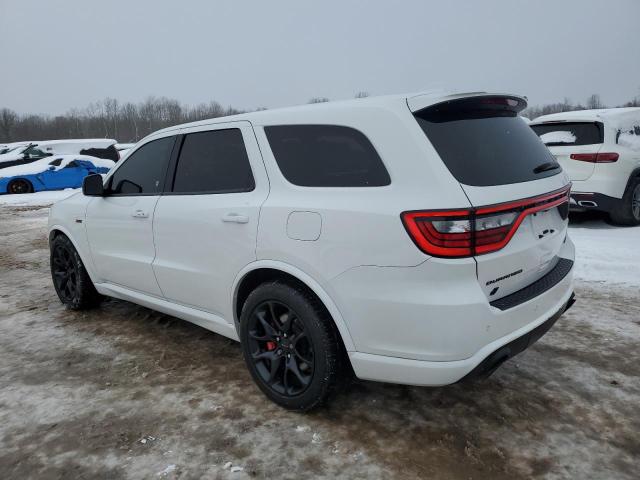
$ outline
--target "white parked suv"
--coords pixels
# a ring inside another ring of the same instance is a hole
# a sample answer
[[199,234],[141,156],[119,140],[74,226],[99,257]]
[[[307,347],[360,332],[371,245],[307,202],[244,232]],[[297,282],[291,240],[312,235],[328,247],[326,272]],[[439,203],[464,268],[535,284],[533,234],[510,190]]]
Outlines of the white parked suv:
[[415,385],[443,385],[492,373],[504,361],[522,351],[543,335],[573,302],[572,273],[575,249],[566,232],[570,181],[537,136],[516,114],[527,105],[521,96],[472,94],[378,97],[257,112],[181,125],[159,131],[142,140],[106,177],[88,176],[80,193],[53,205],[49,221],[52,278],[61,301],[73,310],[97,306],[101,294],[127,300],[192,322],[240,342],[247,365],[259,388],[276,403],[290,409],[307,410],[325,401],[346,373],[364,379]]
[[572,181],[571,210],[598,210],[608,213],[613,223],[624,225],[640,225],[640,107],[573,111],[547,115],[536,118],[530,125],[548,147]]

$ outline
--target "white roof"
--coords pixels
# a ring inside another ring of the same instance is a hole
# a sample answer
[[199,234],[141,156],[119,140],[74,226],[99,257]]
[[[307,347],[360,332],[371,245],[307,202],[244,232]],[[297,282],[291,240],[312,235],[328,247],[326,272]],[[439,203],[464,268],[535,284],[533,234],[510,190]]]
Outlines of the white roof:
[[640,107],[624,107],[620,108],[613,108],[569,111],[540,116],[535,119],[530,123],[533,125],[547,122],[564,121],[589,121],[593,122],[598,121],[612,120],[624,117],[640,117]]
[[311,117],[318,118],[324,112],[336,112],[345,110],[364,109],[380,109],[395,110],[409,107],[411,111],[416,111],[431,105],[445,101],[475,96],[499,95],[516,96],[526,102],[525,98],[511,94],[479,92],[456,93],[439,90],[416,93],[368,97],[339,101],[334,101],[265,110],[203,120],[174,126],[160,130],[151,135],[163,133],[185,128],[237,121],[249,121],[255,125],[275,125],[283,123],[292,123],[306,121]]

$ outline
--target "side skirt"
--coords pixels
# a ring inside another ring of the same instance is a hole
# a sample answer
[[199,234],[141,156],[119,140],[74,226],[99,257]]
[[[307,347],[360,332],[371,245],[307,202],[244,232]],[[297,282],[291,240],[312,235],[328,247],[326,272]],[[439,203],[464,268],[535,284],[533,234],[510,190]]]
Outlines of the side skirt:
[[184,320],[202,327],[213,332],[234,340],[240,341],[235,328],[221,317],[212,313],[204,311],[167,301],[167,300],[152,296],[114,284],[105,283],[95,284],[96,289],[100,294],[128,301]]

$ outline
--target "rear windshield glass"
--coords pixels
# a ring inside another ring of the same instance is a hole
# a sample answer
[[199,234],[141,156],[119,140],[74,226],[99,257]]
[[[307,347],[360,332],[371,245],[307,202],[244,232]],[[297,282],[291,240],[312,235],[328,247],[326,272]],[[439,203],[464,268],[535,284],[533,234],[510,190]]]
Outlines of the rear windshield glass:
[[265,132],[278,165],[285,178],[295,185],[311,187],[369,187],[390,185],[390,177],[374,147],[364,134],[350,127],[331,125],[282,125],[265,127]]
[[548,123],[530,126],[547,146],[556,146],[569,145],[573,146],[598,144],[603,143],[603,134],[602,129],[598,123],[592,122],[561,122],[557,123]]
[[436,105],[417,112],[415,116],[419,124],[445,164],[456,179],[463,184],[474,186],[489,186],[525,182],[539,179],[558,174],[561,170],[550,152],[531,129],[516,113],[523,107],[516,101],[509,99],[481,98],[459,100]]

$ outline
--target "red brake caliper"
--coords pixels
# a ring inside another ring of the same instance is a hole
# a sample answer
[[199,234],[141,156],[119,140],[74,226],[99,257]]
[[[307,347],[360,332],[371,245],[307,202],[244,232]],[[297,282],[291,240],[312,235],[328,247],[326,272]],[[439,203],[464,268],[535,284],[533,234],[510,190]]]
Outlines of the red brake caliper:
[[272,351],[276,349],[277,345],[276,343],[272,341],[268,341],[267,343],[266,341],[266,347],[268,351]]

